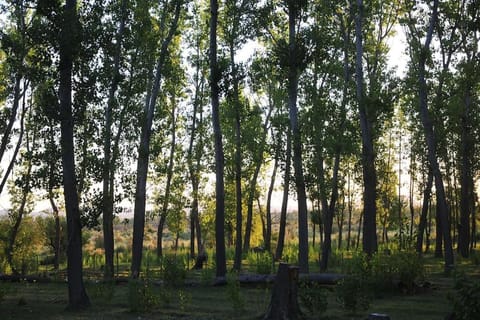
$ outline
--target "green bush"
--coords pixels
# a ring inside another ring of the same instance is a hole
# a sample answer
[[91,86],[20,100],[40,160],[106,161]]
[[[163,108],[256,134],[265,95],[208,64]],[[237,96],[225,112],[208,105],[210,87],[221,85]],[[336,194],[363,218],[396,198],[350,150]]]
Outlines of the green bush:
[[327,289],[323,288],[323,287],[316,283],[308,283],[304,282],[299,284],[299,298],[302,305],[311,315],[318,316],[326,312],[328,304],[327,297]]
[[259,274],[271,274],[272,272],[273,260],[272,255],[268,252],[254,253],[252,252],[247,255],[247,260],[250,266],[255,268],[255,272]]
[[130,280],[128,288],[128,296],[129,308],[131,312],[146,312],[150,311],[159,304],[160,300],[158,295],[153,291],[151,283],[147,280]]
[[455,282],[455,294],[449,296],[449,298],[453,303],[454,312],[454,316],[455,320],[464,320],[477,319],[480,314],[480,281],[471,279],[464,275],[460,275]]
[[366,255],[362,253],[356,253],[350,260],[346,260],[344,266],[344,272],[348,275],[338,283],[336,287],[336,293],[337,301],[347,310],[354,313],[359,310],[367,310],[372,299],[373,290],[369,263]]
[[112,282],[108,282],[102,283],[103,282],[89,284],[87,288],[88,290],[89,295],[95,300],[102,304],[109,303],[112,301],[115,289],[115,285],[113,281]]
[[170,286],[178,286],[183,285],[184,281],[186,277],[186,272],[185,263],[182,259],[178,259],[175,257],[165,257],[162,262],[163,268],[163,278],[165,285]]
[[239,314],[244,311],[245,306],[245,302],[244,298],[241,293],[240,287],[240,283],[238,279],[238,274],[234,272],[227,274],[227,295],[232,305],[233,310],[235,314]]
[[336,294],[337,300],[341,305],[345,309],[351,312],[355,313],[359,310],[367,310],[373,297],[372,296],[373,291],[369,279],[357,274],[351,274],[340,280],[336,287]]

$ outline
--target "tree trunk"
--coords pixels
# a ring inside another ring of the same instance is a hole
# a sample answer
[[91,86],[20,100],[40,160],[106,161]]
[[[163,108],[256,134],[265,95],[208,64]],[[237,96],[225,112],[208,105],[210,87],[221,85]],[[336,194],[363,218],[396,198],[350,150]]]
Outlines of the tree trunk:
[[416,251],[420,254],[422,253],[423,245],[423,237],[425,233],[427,225],[427,217],[429,209],[431,196],[431,191],[433,183],[433,174],[430,168],[428,172],[427,182],[423,194],[422,210],[421,212],[417,235]]
[[430,44],[432,39],[434,28],[436,24],[438,15],[438,0],[434,0],[433,6],[433,10],[425,42],[419,55],[418,70],[418,83],[420,111],[420,117],[423,125],[429,162],[433,173],[436,191],[438,216],[444,243],[445,253],[445,271],[449,271],[454,266],[454,260],[451,235],[450,234],[450,226],[448,220],[448,208],[446,200],[444,186],[441,173],[437,159],[436,140],[428,108],[428,89],[425,77],[426,71],[426,62],[428,53],[430,50]]
[[149,150],[152,126],[157,97],[159,92],[163,69],[168,52],[169,45],[176,31],[180,14],[182,4],[183,0],[176,0],[174,17],[166,37],[163,41],[156,67],[154,82],[146,98],[140,142],[138,149],[137,174],[134,210],[134,219],[132,249],[131,277],[136,280],[140,274],[143,246],[145,219],[146,193],[146,187],[148,168],[150,150]]
[[109,197],[114,194],[108,189],[111,187],[110,182],[110,173],[114,174],[111,168],[111,140],[113,116],[113,111],[115,103],[115,94],[118,88],[120,76],[119,70],[120,68],[120,60],[122,45],[123,35],[125,27],[126,12],[126,0],[122,0],[121,7],[121,18],[118,31],[116,37],[116,45],[113,66],[112,78],[109,91],[109,95],[105,112],[104,144],[103,183],[103,230],[104,242],[105,258],[104,279],[109,280],[114,278],[114,244],[113,221],[113,197]]
[[290,185],[291,161],[291,132],[289,127],[287,131],[286,152],[286,156],[284,178],[282,203],[280,215],[279,232],[277,245],[275,255],[275,260],[281,260],[283,256],[283,251],[285,239],[286,222],[288,202],[289,191]]
[[363,0],[357,0],[358,11],[355,18],[356,32],[356,78],[357,98],[362,136],[362,160],[363,170],[364,192],[364,207],[363,212],[364,216],[363,229],[363,250],[367,255],[371,255],[377,251],[376,216],[376,188],[377,180],[375,166],[375,158],[372,134],[372,126],[368,117],[364,89],[363,64],[363,42],[362,38]]
[[163,231],[165,223],[168,213],[168,207],[170,202],[170,198],[171,182],[173,176],[174,162],[175,151],[176,143],[176,116],[175,97],[172,97],[172,104],[171,117],[172,121],[171,128],[171,139],[169,159],[167,170],[167,178],[164,195],[162,209],[160,214],[160,218],[157,230],[157,257],[161,257],[163,253],[162,250],[162,243]]
[[305,184],[303,171],[302,158],[302,145],[300,129],[298,121],[298,116],[297,97],[299,70],[297,58],[296,35],[296,24],[300,9],[298,4],[294,1],[290,1],[288,5],[289,25],[289,60],[288,83],[288,95],[289,115],[293,141],[293,160],[295,181],[296,185],[298,208],[298,228],[299,246],[298,259],[301,273],[308,273],[308,219]]
[[[269,121],[273,110],[273,103],[269,102],[269,110],[267,115],[262,126],[262,134],[258,152],[256,156],[256,162],[255,166],[254,173],[250,181],[249,188],[247,203],[247,219],[245,237],[244,248],[244,252],[247,252],[250,248],[250,237],[252,225],[253,215],[253,204],[257,189],[257,182],[261,167],[263,164],[265,147],[268,130]],[[271,215],[269,218],[269,210],[267,210],[267,219],[265,231],[264,244],[265,248],[267,248],[267,237],[268,239],[268,248],[270,247],[271,227]],[[270,232],[266,230],[270,228]]]
[[68,294],[69,300],[68,309],[73,310],[83,309],[89,306],[90,302],[85,290],[83,279],[81,226],[76,176],[75,172],[74,147],[73,133],[74,123],[72,111],[72,68],[76,44],[74,42],[78,40],[78,23],[76,11],[77,0],[66,0],[62,29],[60,33],[60,55],[59,72],[60,76],[59,87],[60,113],[61,123],[61,144],[65,205],[66,211],[68,235],[67,260]]
[[276,176],[279,164],[279,148],[276,148],[275,152],[273,170],[268,191],[267,195],[266,214],[267,225],[266,228],[266,236],[264,240],[265,244],[265,249],[269,252],[271,252],[271,246],[272,224],[272,219],[271,208],[272,196],[274,189],[276,178]]
[[468,88],[465,94],[464,101],[464,110],[461,119],[461,164],[460,169],[461,173],[460,178],[461,189],[460,212],[460,222],[458,225],[458,249],[463,258],[468,258],[470,251],[470,218],[473,213],[474,205],[475,201],[474,196],[474,183],[472,175],[472,159],[475,152],[474,148],[475,146],[471,132],[472,126],[470,122],[471,112],[471,99],[470,88]]
[[[236,229],[235,252],[233,269],[238,271],[241,269],[242,253],[242,238],[243,234],[242,229],[243,220],[242,209],[242,152],[241,123],[241,107],[239,99],[239,88],[237,71],[237,67],[235,63],[235,52],[233,40],[230,44],[230,65],[232,70],[233,86],[234,121],[235,139],[235,181],[236,203]],[[245,253],[249,248],[249,243],[250,237],[245,234]],[[250,218],[250,226],[251,224],[252,214],[247,215],[247,226],[248,224],[248,218]]]
[[216,185],[215,190],[216,203],[215,216],[216,263],[216,277],[223,282],[226,275],[225,229],[224,176],[224,156],[219,109],[219,93],[220,95],[219,83],[221,75],[218,64],[217,57],[217,35],[218,13],[218,0],[210,0],[210,9],[211,13],[210,20],[210,79],[211,93],[212,115],[212,124],[214,132],[215,160]]
[[280,263],[272,290],[271,301],[266,314],[263,320],[291,320],[303,318],[301,310],[298,301],[298,289],[299,269],[298,267],[294,267],[284,263]]

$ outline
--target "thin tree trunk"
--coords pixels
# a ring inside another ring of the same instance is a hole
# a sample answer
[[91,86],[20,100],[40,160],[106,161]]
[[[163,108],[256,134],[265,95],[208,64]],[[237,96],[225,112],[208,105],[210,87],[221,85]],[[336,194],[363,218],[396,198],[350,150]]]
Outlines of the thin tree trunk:
[[461,121],[462,125],[461,142],[461,164],[460,169],[461,173],[460,178],[461,187],[460,214],[460,222],[458,225],[458,246],[460,254],[465,258],[468,258],[470,251],[470,216],[473,215],[474,203],[474,184],[472,174],[472,158],[475,153],[474,149],[475,145],[472,138],[471,130],[472,126],[470,122],[472,101],[471,100],[470,88],[468,88],[465,94],[464,101],[464,109]]
[[298,257],[300,273],[308,273],[309,269],[308,262],[308,219],[305,184],[303,171],[302,158],[302,147],[301,136],[298,119],[297,95],[299,71],[298,69],[296,40],[296,18],[300,10],[299,5],[294,0],[288,3],[289,27],[289,60],[288,83],[288,99],[290,123],[292,132],[293,148],[293,160],[295,181],[296,185],[298,208],[298,228],[299,248]]
[[76,6],[77,4],[76,0],[66,0],[62,29],[60,33],[60,56],[59,71],[60,77],[59,90],[61,128],[61,142],[64,190],[68,235],[67,260],[68,294],[69,298],[68,309],[73,310],[83,309],[90,305],[90,301],[86,293],[83,281],[82,250],[82,240],[77,181],[75,172],[74,147],[73,133],[74,123],[72,109],[72,68],[74,56],[74,49],[76,45],[74,43],[78,38]]
[[[264,155],[266,140],[268,132],[268,127],[270,119],[273,109],[273,102],[269,101],[269,110],[262,126],[262,134],[260,143],[258,151],[256,157],[256,162],[255,166],[254,173],[250,181],[249,188],[247,203],[247,218],[245,232],[244,252],[248,251],[250,247],[250,238],[252,225],[253,215],[253,202],[256,194],[257,188],[257,182],[261,167],[264,161]],[[267,241],[270,242],[271,229],[271,215],[269,219],[267,216],[267,219],[264,245],[267,247]],[[270,228],[270,232],[266,229]],[[268,235],[268,239],[269,240],[265,239]],[[267,209],[267,215],[269,214]],[[268,242],[268,248],[270,245]],[[267,221],[270,220],[270,223]],[[268,227],[269,223],[270,227]]]
[[276,148],[274,159],[273,171],[272,174],[268,191],[267,195],[266,214],[266,219],[267,221],[265,243],[265,249],[269,252],[271,252],[271,246],[272,224],[272,219],[271,208],[272,196],[274,189],[276,178],[276,176],[279,164],[279,148]]
[[174,160],[176,144],[176,121],[176,117],[175,96],[172,96],[172,104],[171,117],[172,121],[171,128],[171,139],[169,159],[168,163],[167,172],[167,177],[164,196],[163,201],[162,209],[160,214],[160,218],[157,230],[157,257],[161,257],[163,254],[162,246],[163,232],[164,227],[168,213],[168,207],[170,202],[171,184],[172,179],[173,175],[174,164]]
[[420,254],[422,253],[423,245],[423,238],[426,230],[427,224],[427,217],[430,205],[431,195],[431,191],[433,183],[433,173],[430,168],[428,172],[427,182],[423,194],[422,210],[421,212],[417,235],[416,251]]
[[105,109],[104,147],[103,180],[103,231],[104,241],[105,259],[104,278],[108,280],[114,278],[114,245],[113,222],[113,197],[109,197],[114,194],[108,189],[112,186],[110,184],[111,162],[111,140],[113,116],[113,112],[115,101],[115,94],[118,88],[120,76],[119,70],[120,68],[120,59],[122,47],[122,43],[126,17],[126,0],[122,0],[121,7],[121,17],[118,31],[116,37],[116,45],[113,65],[113,69],[107,105]]
[[149,160],[151,131],[156,103],[160,87],[164,64],[167,57],[169,45],[177,29],[178,22],[183,0],[176,0],[174,17],[166,37],[163,41],[157,62],[154,81],[146,100],[140,142],[138,149],[137,174],[135,198],[134,211],[134,222],[133,231],[132,252],[131,275],[132,279],[137,279],[140,274],[143,246],[145,219],[146,193],[146,186]]
[[219,83],[221,75],[218,64],[217,57],[217,35],[218,13],[218,0],[210,0],[210,9],[211,13],[210,20],[210,79],[211,93],[212,115],[212,124],[214,131],[215,159],[216,184],[215,191],[216,202],[215,217],[215,229],[216,251],[216,275],[219,280],[223,281],[226,275],[225,229],[224,176],[224,157],[221,127],[219,109],[219,93],[220,95]]
[[286,134],[287,134],[286,149],[286,156],[284,177],[283,190],[282,203],[280,215],[280,219],[278,240],[275,255],[275,260],[281,260],[283,256],[283,251],[285,239],[286,222],[288,202],[289,191],[290,185],[291,163],[291,133],[289,128]]
[[372,134],[372,126],[368,117],[364,89],[363,64],[363,39],[362,41],[363,0],[357,0],[358,11],[355,18],[356,32],[356,77],[357,97],[361,130],[362,134],[362,160],[363,170],[364,192],[364,207],[363,212],[364,216],[363,229],[363,250],[366,254],[371,255],[377,251],[376,216],[376,190],[377,180],[375,166],[375,158]]
[[432,13],[426,39],[419,56],[418,69],[418,83],[420,111],[420,116],[424,129],[425,138],[427,143],[427,147],[428,157],[434,177],[436,191],[438,216],[444,243],[445,253],[445,271],[450,271],[454,264],[454,258],[448,218],[448,208],[446,200],[444,186],[441,173],[438,162],[436,152],[436,140],[428,108],[428,89],[425,77],[426,71],[426,65],[427,55],[429,51],[434,29],[438,16],[438,0],[434,0]]

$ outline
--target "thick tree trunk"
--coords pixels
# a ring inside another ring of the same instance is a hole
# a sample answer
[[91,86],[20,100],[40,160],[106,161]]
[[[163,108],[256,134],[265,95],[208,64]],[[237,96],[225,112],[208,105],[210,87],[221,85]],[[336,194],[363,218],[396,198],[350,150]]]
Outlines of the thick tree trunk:
[[146,98],[140,142],[138,149],[137,174],[135,198],[134,211],[134,219],[132,249],[131,276],[134,279],[138,278],[140,274],[143,246],[145,219],[146,193],[146,186],[149,160],[151,131],[156,103],[160,87],[164,64],[167,57],[169,45],[176,31],[183,0],[175,0],[175,8],[174,17],[166,37],[163,41],[156,67],[154,82]]
[[221,126],[220,124],[219,103],[219,92],[220,94],[219,84],[221,73],[219,69],[217,58],[217,35],[218,13],[218,0],[210,0],[210,52],[210,79],[211,93],[212,115],[212,124],[214,131],[215,161],[216,184],[215,191],[216,202],[215,217],[216,262],[216,275],[219,280],[223,282],[226,275],[225,229],[224,176],[224,157]]
[[363,171],[364,193],[364,207],[363,212],[364,216],[363,223],[363,250],[366,254],[371,255],[377,251],[376,216],[376,188],[377,180],[375,166],[375,158],[372,133],[372,126],[368,117],[367,109],[364,91],[363,62],[363,41],[362,36],[363,4],[363,0],[357,0],[358,11],[355,18],[356,32],[356,76],[357,98],[359,112],[360,124],[362,135],[362,161]]
[[286,156],[284,177],[283,190],[282,203],[280,215],[279,232],[277,245],[275,255],[275,260],[281,260],[283,256],[283,251],[285,239],[286,223],[287,212],[289,191],[290,185],[291,163],[291,132],[288,128],[287,133],[286,150]]
[[60,57],[59,72],[60,76],[59,87],[60,112],[61,122],[61,143],[63,174],[64,192],[68,234],[67,261],[68,293],[69,298],[68,309],[75,310],[81,309],[89,306],[90,302],[85,290],[83,279],[82,252],[82,243],[80,215],[76,176],[75,172],[74,147],[73,133],[74,123],[72,111],[72,68],[74,56],[74,43],[78,38],[76,6],[76,0],[67,0],[64,9],[64,16],[62,29],[60,35]]
[[301,310],[298,301],[298,291],[299,269],[298,267],[294,267],[284,263],[280,263],[272,291],[271,301],[266,314],[263,320],[291,320],[303,318]]

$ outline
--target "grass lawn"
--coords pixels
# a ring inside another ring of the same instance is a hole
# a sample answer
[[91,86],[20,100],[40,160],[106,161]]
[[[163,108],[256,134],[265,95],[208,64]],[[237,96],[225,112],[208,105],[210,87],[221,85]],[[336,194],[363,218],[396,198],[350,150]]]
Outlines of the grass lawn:
[[[91,308],[78,313],[71,313],[64,310],[67,304],[67,284],[61,282],[39,283],[9,283],[1,282],[0,291],[4,295],[0,300],[0,319],[137,319],[261,319],[268,306],[270,299],[270,287],[261,286],[236,288],[232,286],[214,287],[204,284],[186,287],[168,289],[157,285],[150,285],[148,296],[156,298],[156,302],[149,312],[141,313],[130,312],[129,297],[129,284],[108,285],[92,282],[85,284],[92,303]],[[422,292],[413,295],[399,294],[389,294],[374,299],[368,310],[350,314],[342,308],[336,300],[334,289],[328,291],[328,311],[322,315],[314,314],[306,314],[306,319],[365,319],[368,314],[373,312],[389,314],[392,320],[435,320],[442,319],[453,309],[447,297],[453,293],[453,278],[442,275],[441,264],[432,259],[427,262],[428,275],[427,280],[432,285]],[[459,263],[458,268],[465,271],[474,278],[479,278],[479,267],[468,263]]]

